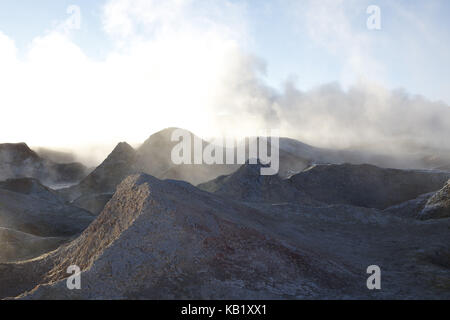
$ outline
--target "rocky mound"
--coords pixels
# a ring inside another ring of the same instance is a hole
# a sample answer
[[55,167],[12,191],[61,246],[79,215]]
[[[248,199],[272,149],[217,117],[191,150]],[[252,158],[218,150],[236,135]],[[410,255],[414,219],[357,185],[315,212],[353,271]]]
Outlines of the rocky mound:
[[[172,148],[179,142],[172,142],[171,137],[173,132],[177,128],[170,128],[161,131],[154,134],[148,139],[135,151],[127,142],[119,143],[103,163],[99,166],[76,186],[61,190],[61,194],[71,201],[76,200],[76,204],[83,208],[90,208],[90,211],[97,213],[102,209],[101,205],[107,203],[105,195],[114,193],[116,186],[126,177],[131,174],[142,172],[149,174],[161,179],[173,179],[187,181],[195,184],[210,180],[222,174],[227,174],[237,169],[237,166],[218,165],[190,164],[175,165],[171,159]],[[190,135],[193,142],[195,137],[192,133],[184,131]],[[201,143],[205,145],[206,141]]]
[[[154,134],[141,145],[137,150],[137,166],[140,172],[144,172],[160,179],[173,179],[186,181],[194,185],[207,182],[222,175],[228,175],[234,172],[240,168],[241,164],[216,164],[212,165],[200,164],[187,164],[175,165],[171,159],[171,155],[172,149],[179,143],[171,141],[172,134],[176,130],[181,130],[191,137],[191,143],[197,138],[204,149],[210,143],[197,137],[192,133],[186,130],[175,128],[169,128]],[[280,176],[285,177],[298,172],[310,165],[310,160],[306,158],[290,152],[290,148],[282,149],[284,138],[280,139]],[[194,150],[192,145],[191,154],[191,163],[194,163],[193,155]],[[246,143],[246,151],[248,147]],[[236,149],[233,153],[236,154]]]
[[29,259],[36,257],[44,253],[54,250],[68,240],[64,238],[53,237],[47,238],[43,237],[39,237],[10,229],[0,227],[0,263],[17,261]]
[[[134,173],[143,172],[161,179],[169,179],[186,181],[195,185],[209,181],[223,175],[228,175],[239,169],[241,165],[225,164],[208,165],[204,164],[185,164],[177,165],[172,162],[171,155],[173,148],[179,143],[171,141],[172,135],[175,130],[181,130],[191,138],[192,145],[191,154],[191,162],[194,163],[193,154],[194,156],[193,142],[196,138],[204,148],[210,143],[202,140],[189,131],[176,128],[168,128],[152,135],[136,150],[124,142],[119,144],[102,164],[77,185],[61,191],[71,202],[79,198],[78,205],[84,208],[90,207],[97,213],[105,197],[100,195],[113,193],[117,185],[127,176]],[[280,148],[280,177],[287,177],[302,170],[310,164],[309,160],[290,152],[294,147],[290,146],[287,150]],[[99,202],[93,203],[92,198],[101,198]],[[299,149],[294,149],[298,153]]]
[[445,186],[431,197],[430,197],[421,213],[420,212],[419,218],[423,220],[429,219],[450,218],[450,179]]
[[133,173],[138,172],[135,165],[136,159],[136,152],[130,145],[125,142],[120,142],[107,158],[92,172],[77,185],[66,189],[60,190],[60,193],[67,197],[71,201],[83,196],[92,196],[97,194],[114,193],[116,187],[124,178]]
[[277,175],[267,176],[261,175],[261,168],[264,166],[260,164],[251,164],[247,163],[234,173],[227,176],[221,176],[211,181],[198,186],[200,189],[233,199],[242,201],[253,202],[281,203],[290,202],[299,202],[305,204],[310,204],[317,203],[303,192],[295,188],[290,180],[283,180]]
[[44,200],[60,202],[64,202],[64,200],[53,190],[41,184],[39,180],[31,178],[20,178],[18,179],[9,179],[5,181],[0,181],[0,189],[11,191],[16,193],[20,193],[26,195]]
[[[305,250],[300,243],[290,244],[275,240],[271,235],[271,224],[254,209],[233,203],[228,203],[208,193],[201,191],[186,183],[171,181],[162,181],[147,175],[130,176],[119,185],[115,194],[98,218],[82,235],[67,246],[61,248],[49,258],[53,267],[45,277],[47,285],[41,285],[23,297],[31,299],[87,299],[91,298],[114,299],[132,298],[147,299],[186,298],[193,299],[233,298],[238,299],[290,298],[314,298],[322,295],[335,296],[344,292],[355,283],[352,274],[327,258]],[[82,270],[82,289],[71,291],[66,289],[66,268],[71,265],[78,265]]]
[[41,184],[38,180],[29,178],[11,179],[0,183],[0,262],[17,261],[36,257],[44,253],[55,249],[64,242],[68,241],[67,237],[80,233],[94,219],[87,212],[66,204],[64,200],[54,191]]
[[17,180],[10,180],[0,183],[0,227],[8,228],[14,230],[38,236],[46,237],[71,236],[81,232],[92,222],[93,217],[89,212],[70,205],[66,204],[64,200],[53,191],[40,184],[37,180],[31,179],[21,179]]
[[392,169],[385,169],[370,165],[355,165],[346,164],[342,165],[316,165],[294,176],[290,179],[297,189],[302,190],[316,200],[331,204],[347,204],[356,206],[377,208],[382,209],[416,198],[420,195],[439,190],[442,186],[450,177],[449,173],[434,171],[402,170]]
[[[173,179],[186,181],[195,185],[215,178],[221,175],[229,174],[237,169],[240,166],[232,165],[222,165],[218,164],[214,165],[198,164],[194,164],[194,139],[199,140],[202,148],[206,147],[209,143],[199,138],[189,131],[176,128],[169,128],[154,134],[141,145],[137,150],[138,156],[138,166],[141,171],[161,179]],[[191,164],[182,164],[178,165],[174,164],[171,158],[172,149],[180,142],[176,142],[171,141],[172,134],[176,130],[185,131],[185,135],[190,136],[192,144],[191,149]]]
[[48,185],[64,183],[75,183],[82,179],[86,174],[87,168],[79,163],[64,163],[60,164],[41,157],[24,143],[16,144],[0,144],[0,180],[20,178],[26,177],[38,179]]

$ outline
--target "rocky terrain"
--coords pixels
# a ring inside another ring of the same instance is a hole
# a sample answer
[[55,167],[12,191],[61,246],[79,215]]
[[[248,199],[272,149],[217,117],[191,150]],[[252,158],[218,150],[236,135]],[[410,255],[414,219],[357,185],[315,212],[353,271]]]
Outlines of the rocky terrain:
[[24,143],[16,144],[0,144],[0,180],[19,178],[35,178],[48,185],[74,184],[78,182],[87,175],[87,168],[80,163],[75,162],[69,163],[58,163],[40,156],[32,150]]
[[[68,188],[60,190],[60,194],[77,206],[88,210],[95,214],[99,214],[107,202],[115,191],[117,185],[130,174],[142,172],[149,174],[162,179],[174,179],[187,181],[193,183],[197,183],[200,181],[207,181],[216,177],[221,174],[234,172],[239,166],[191,164],[174,165],[171,159],[171,149],[178,143],[171,141],[172,132],[177,128],[170,128],[154,134],[135,150],[127,142],[120,142],[107,158],[98,167],[79,183]],[[194,134],[185,131],[190,135],[194,138]],[[207,144],[203,140],[202,144]]]
[[299,202],[308,205],[319,204],[319,202],[314,200],[304,192],[297,189],[291,181],[287,179],[282,179],[279,175],[263,176],[260,173],[261,167],[264,167],[260,163],[256,165],[251,165],[248,162],[231,175],[221,176],[209,182],[198,185],[198,188],[209,192],[236,200],[251,202],[284,203],[289,202]]
[[252,165],[246,164],[233,174],[219,177],[209,182],[201,184],[197,187],[204,190],[234,199],[251,202],[264,202],[275,203],[298,202],[306,205],[321,204],[346,204],[355,206],[382,209],[414,199],[424,194],[438,190],[450,177],[449,173],[438,171],[408,170],[386,169],[370,165],[352,165],[348,164],[338,165],[315,165],[287,179],[283,179],[277,175],[271,176],[260,176],[260,165]]
[[450,179],[445,186],[431,197],[427,202],[425,206],[420,215],[420,219],[433,219],[446,218],[450,218]]
[[41,237],[11,229],[0,227],[0,262],[5,263],[30,259],[51,251],[58,248],[62,244],[68,241],[68,239],[64,237]]
[[[324,296],[337,296],[351,287],[355,274],[338,263],[311,250],[299,243],[291,243],[289,239],[275,239],[274,233],[269,226],[272,219],[257,210],[238,203],[227,203],[186,183],[173,181],[161,181],[146,175],[136,175],[128,178],[119,186],[114,196],[97,219],[79,238],[39,261],[27,262],[26,268],[33,268],[37,265],[51,267],[41,278],[48,283],[21,296],[28,299],[79,298],[147,299],[188,298],[210,299],[215,298],[310,298]],[[83,271],[82,276],[87,286],[78,291],[68,291],[64,280],[67,267],[72,264],[79,265]],[[346,289],[346,280],[350,285]]]
[[55,192],[44,186],[34,179],[25,178],[18,180],[8,180],[0,184],[0,226],[32,234],[38,236],[71,236],[81,232],[92,222],[93,218],[92,214],[86,211],[69,204]]
[[22,178],[20,179],[10,179],[0,183],[0,261],[6,261],[17,260],[34,257],[57,248],[61,243],[69,241],[72,237],[83,231],[94,219],[91,213],[69,204],[54,191],[41,184],[38,180],[30,178]]
[[316,165],[290,178],[297,189],[303,190],[313,198],[319,201],[331,204],[346,204],[363,207],[368,207],[381,209],[413,199],[423,194],[439,190],[450,177],[450,173],[438,171],[389,169],[381,168],[371,165],[352,165],[348,164],[338,165]]
[[[338,158],[328,158],[334,152],[316,148],[288,139],[281,139],[280,157],[283,169],[278,176],[260,176],[261,163],[254,165],[248,163],[237,167],[197,165],[193,167],[171,165],[168,143],[172,128],[151,136],[141,147],[135,149],[126,143],[120,143],[105,161],[79,183],[67,189],[55,191],[33,178],[23,178],[0,181],[0,298],[41,299],[450,299],[450,172],[443,170],[404,170],[383,168],[372,165],[339,163]],[[367,269],[371,265],[379,265],[382,271],[382,289],[373,291],[366,289]],[[66,286],[67,268],[73,264],[81,268],[81,290],[68,290]],[[326,160],[337,163],[319,163]]]

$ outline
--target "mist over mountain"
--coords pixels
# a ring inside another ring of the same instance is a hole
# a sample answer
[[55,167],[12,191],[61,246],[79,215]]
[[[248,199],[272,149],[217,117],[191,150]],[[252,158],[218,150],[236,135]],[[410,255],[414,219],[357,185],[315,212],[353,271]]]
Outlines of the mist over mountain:
[[25,177],[32,178],[36,178],[50,185],[61,184],[69,184],[79,182],[87,173],[87,169],[83,164],[76,162],[62,163],[58,163],[46,158],[41,157],[36,152],[32,150],[24,143],[12,144],[6,143],[0,145],[0,180]]
[[[450,1],[334,0],[271,1],[137,0],[101,0],[95,1],[0,1],[0,58],[0,300],[203,300],[336,300],[450,300],[450,72],[450,32]],[[299,318],[305,314],[302,308],[296,309]]]

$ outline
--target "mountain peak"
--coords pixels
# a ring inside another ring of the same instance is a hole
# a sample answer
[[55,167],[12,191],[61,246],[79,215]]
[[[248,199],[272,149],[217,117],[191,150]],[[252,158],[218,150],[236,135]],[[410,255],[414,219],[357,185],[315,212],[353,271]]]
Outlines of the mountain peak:
[[164,129],[153,134],[144,142],[140,148],[141,149],[151,144],[165,142],[163,143],[167,143],[171,141],[171,137],[174,131],[179,130],[183,131],[193,136],[193,133],[185,129],[183,129],[175,127],[171,127]]
[[22,142],[23,143],[10,143],[0,144],[0,160],[3,162],[20,162],[30,158],[34,160],[41,159],[33,150],[31,150],[27,144]]
[[134,148],[130,146],[127,142],[120,142],[113,150],[108,156],[106,160],[104,161],[107,163],[121,161],[128,161],[134,158],[135,156],[135,152]]

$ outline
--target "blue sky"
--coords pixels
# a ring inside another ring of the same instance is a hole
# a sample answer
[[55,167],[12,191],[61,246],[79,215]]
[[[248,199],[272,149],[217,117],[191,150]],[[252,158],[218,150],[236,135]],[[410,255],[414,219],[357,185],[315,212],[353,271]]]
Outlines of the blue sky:
[[[288,88],[292,86],[306,94],[334,82],[345,92],[362,83],[372,92],[386,90],[384,95],[379,94],[380,102],[393,92],[401,92],[410,99],[422,94],[427,103],[440,102],[450,105],[450,2],[446,0],[325,0],[321,1],[307,0],[214,0],[210,1],[188,0],[39,0],[0,1],[0,86],[7,94],[0,97],[5,115],[12,117],[27,113],[41,119],[46,126],[54,126],[62,105],[80,110],[74,116],[73,124],[60,130],[76,129],[76,122],[85,121],[87,130],[84,134],[54,136],[52,130],[40,130],[32,142],[37,144],[60,145],[67,142],[82,143],[97,135],[99,142],[123,138],[139,142],[150,132],[165,126],[180,125],[205,133],[217,125],[215,116],[225,117],[241,112],[243,117],[254,118],[259,127],[262,119],[267,125],[267,116],[274,113],[280,118],[287,109],[296,109],[295,105],[289,105],[281,111],[277,109],[288,100]],[[143,112],[152,119],[145,129],[138,130],[136,124],[127,128],[127,134],[118,131],[113,127],[125,119],[120,113],[124,105],[132,111],[126,120],[137,121],[133,114]],[[381,30],[367,30],[368,5],[378,5],[381,11]],[[81,28],[67,28],[67,7],[77,5],[81,11]],[[29,140],[31,135],[3,126],[2,140]],[[109,118],[103,134],[93,129],[96,124],[95,116],[106,114]],[[372,115],[389,107],[378,105],[376,110],[364,111]],[[293,132],[298,137],[312,138],[306,132]],[[93,120],[86,120],[85,113],[92,113]],[[201,115],[193,119],[192,110]],[[29,120],[30,130],[37,127]],[[256,109],[262,116],[254,116]]]
[[69,6],[74,4],[80,7],[82,15],[82,28],[77,32],[72,34],[73,40],[82,47],[85,52],[93,58],[103,58],[110,47],[110,42],[102,29],[101,16],[101,8],[105,1],[73,0],[41,0],[37,1],[29,0],[20,0],[16,1],[0,1],[0,31],[13,38],[18,48],[22,54],[26,51],[34,37],[40,36],[53,29],[55,24],[59,21],[64,20],[67,16],[66,10]]
[[[342,1],[353,31],[368,37],[371,47],[371,54],[384,65],[388,75],[383,79],[388,87],[402,87],[412,93],[423,94],[432,99],[441,99],[450,104],[450,64],[447,51],[450,40],[450,2],[445,0],[433,0],[429,1],[411,0],[381,1],[377,0],[367,1]],[[271,85],[277,86],[290,76],[296,76],[299,86],[307,88],[329,82],[341,80],[341,67],[343,60],[339,54],[333,54],[312,40],[305,29],[301,12],[308,10],[307,1],[289,1],[277,0],[271,1],[249,0],[233,2],[241,4],[245,3],[245,17],[248,23],[251,42],[247,49],[267,62],[267,79]],[[102,7],[106,1],[78,0],[18,0],[18,1],[0,1],[0,31],[14,39],[21,55],[26,50],[34,38],[52,29],[55,23],[66,18],[66,8],[73,3],[81,8],[83,22],[81,29],[72,34],[72,39],[92,59],[103,59],[112,46],[110,39],[102,28]],[[375,4],[381,7],[382,29],[379,31],[367,31],[366,20],[368,16],[365,11],[369,4]],[[422,24],[426,30],[422,30]]]

